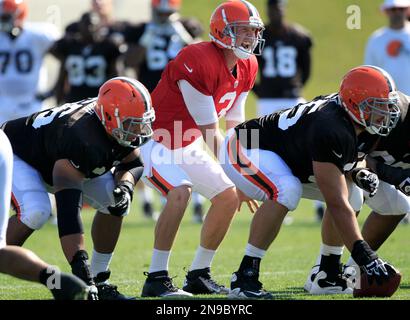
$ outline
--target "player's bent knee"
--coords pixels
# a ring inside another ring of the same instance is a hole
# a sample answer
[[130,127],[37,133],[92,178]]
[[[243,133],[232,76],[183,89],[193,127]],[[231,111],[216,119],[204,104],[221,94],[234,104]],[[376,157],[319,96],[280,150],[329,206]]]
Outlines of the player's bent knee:
[[190,199],[191,193],[192,192],[190,187],[188,186],[179,186],[169,191],[167,195],[167,202],[170,202],[169,201],[175,206],[181,207],[185,207]]
[[227,209],[232,209],[233,212],[237,209],[239,205],[239,201],[235,188],[231,188],[225,189],[225,190],[221,192],[213,198],[211,200],[212,204],[219,205],[217,204],[221,204]]
[[42,208],[34,208],[30,210],[26,210],[24,214],[21,218],[21,222],[31,229],[36,230],[37,230],[41,229],[43,225],[47,222],[51,215],[51,207],[46,208],[46,207]]
[[302,196],[303,188],[301,183],[299,179],[293,176],[281,177],[281,183],[280,190],[277,197],[277,201],[284,206],[290,211],[292,211],[296,209]]

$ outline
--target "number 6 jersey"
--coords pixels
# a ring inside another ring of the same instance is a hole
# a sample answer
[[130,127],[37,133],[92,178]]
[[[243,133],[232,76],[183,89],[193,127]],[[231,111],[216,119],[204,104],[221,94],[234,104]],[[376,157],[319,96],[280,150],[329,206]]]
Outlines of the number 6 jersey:
[[312,161],[323,162],[329,162],[335,164],[343,173],[352,169],[357,159],[357,138],[352,121],[340,103],[338,95],[320,96],[309,102],[295,106],[294,108],[281,111],[263,117],[250,120],[239,125],[234,129],[242,145],[247,149],[256,148],[272,151],[279,155],[291,169],[294,175],[300,179],[303,184],[309,182],[309,177],[313,175]]

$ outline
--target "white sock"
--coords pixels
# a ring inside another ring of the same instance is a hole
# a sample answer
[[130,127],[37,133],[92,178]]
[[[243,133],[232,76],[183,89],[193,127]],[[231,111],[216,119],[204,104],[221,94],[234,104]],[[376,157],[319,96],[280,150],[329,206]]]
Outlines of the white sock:
[[150,187],[144,186],[144,188],[142,189],[138,189],[139,198],[143,200],[143,202],[152,203],[153,201],[153,191]]
[[190,268],[189,271],[194,270],[200,269],[209,268],[211,267],[212,261],[216,252],[215,250],[212,250],[204,248],[200,246],[199,246],[196,252],[194,259]]
[[199,194],[200,193],[194,192],[192,194],[192,201],[194,205],[202,205],[204,201],[204,197]]
[[322,243],[321,245],[320,252],[316,260],[316,265],[320,265],[322,255],[327,256],[331,255],[329,254],[338,255],[342,255],[344,250],[344,247],[333,246],[329,246]]
[[341,255],[343,254],[344,246],[332,246],[326,245],[322,243],[320,251],[321,255],[328,256],[331,254],[334,255]]
[[161,271],[168,270],[169,259],[171,251],[168,251],[158,250],[154,248],[153,251],[149,272],[150,273]]
[[258,248],[254,246],[249,243],[248,243],[245,249],[245,255],[252,257],[254,257],[262,259],[266,253],[266,250],[263,250]]
[[96,251],[93,249],[91,264],[91,270],[93,277],[97,276],[99,274],[98,273],[106,271],[109,269],[109,265],[113,256],[113,253],[103,254],[105,253],[100,253]]

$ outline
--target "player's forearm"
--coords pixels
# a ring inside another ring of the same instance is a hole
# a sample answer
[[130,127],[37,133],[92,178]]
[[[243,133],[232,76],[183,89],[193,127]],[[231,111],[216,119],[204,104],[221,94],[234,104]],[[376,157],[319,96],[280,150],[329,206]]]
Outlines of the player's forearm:
[[345,245],[350,252],[353,248],[353,244],[358,240],[363,240],[357,221],[355,213],[349,206],[343,205],[338,205],[336,206],[328,206],[328,211],[331,215],[333,219],[335,226],[339,233]]

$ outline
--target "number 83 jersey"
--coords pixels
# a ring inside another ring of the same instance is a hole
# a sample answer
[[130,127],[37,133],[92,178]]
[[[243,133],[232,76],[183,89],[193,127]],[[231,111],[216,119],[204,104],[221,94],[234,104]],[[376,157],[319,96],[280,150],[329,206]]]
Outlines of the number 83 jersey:
[[57,37],[57,32],[52,26],[40,24],[26,24],[24,28],[19,35],[15,38],[4,32],[0,32],[0,105],[2,109],[7,108],[15,108],[18,103],[31,103],[35,98],[38,88],[43,57]]
[[343,173],[352,169],[357,161],[357,138],[353,124],[347,113],[343,108],[337,94],[327,96],[320,96],[309,102],[297,105],[293,108],[277,112],[263,117],[250,120],[239,125],[234,129],[243,147],[250,149],[257,148],[274,152],[280,156],[290,168],[295,176],[303,183],[314,182],[308,180],[313,174],[312,161],[333,163]]

